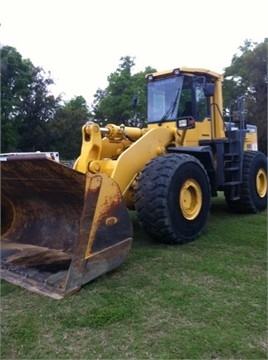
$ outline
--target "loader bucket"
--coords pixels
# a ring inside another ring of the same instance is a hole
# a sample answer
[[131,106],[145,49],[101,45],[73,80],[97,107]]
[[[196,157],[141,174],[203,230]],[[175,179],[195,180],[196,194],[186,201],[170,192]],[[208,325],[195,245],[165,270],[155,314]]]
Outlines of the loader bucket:
[[37,155],[19,155],[7,157],[5,161],[1,161],[1,278],[29,290],[58,299],[62,298],[79,290],[81,286],[121,265],[126,259],[132,243],[132,224],[120,190],[115,181],[105,174],[83,174],[52,160],[41,154]]

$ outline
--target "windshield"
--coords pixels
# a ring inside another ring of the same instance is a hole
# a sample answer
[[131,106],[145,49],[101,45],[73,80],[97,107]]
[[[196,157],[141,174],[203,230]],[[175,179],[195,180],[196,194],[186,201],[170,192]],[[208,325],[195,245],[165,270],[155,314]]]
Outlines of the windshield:
[[178,113],[178,106],[180,98],[183,81],[184,76],[176,76],[176,77],[161,79],[156,79],[148,83],[148,96],[147,109],[148,123],[168,121],[177,119]]

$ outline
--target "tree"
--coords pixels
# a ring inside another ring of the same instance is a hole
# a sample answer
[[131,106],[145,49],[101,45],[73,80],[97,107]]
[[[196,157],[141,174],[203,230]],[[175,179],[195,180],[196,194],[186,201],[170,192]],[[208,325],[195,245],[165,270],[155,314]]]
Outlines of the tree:
[[60,97],[56,98],[51,94],[49,87],[55,83],[50,76],[46,75],[42,68],[34,66],[29,59],[23,59],[14,47],[7,46],[3,46],[1,50],[1,152],[47,150],[49,143],[47,128],[47,121],[53,118],[55,112],[59,105]]
[[91,115],[88,109],[85,99],[81,96],[77,96],[64,104],[56,113],[54,118],[49,123],[49,132],[51,140],[50,149],[52,151],[59,151],[61,159],[71,160],[76,158],[79,156],[81,147],[81,129],[84,124],[89,120]]
[[108,76],[108,87],[104,90],[98,89],[94,96],[94,100],[92,108],[94,114],[94,118],[103,125],[109,123],[128,125],[136,121],[138,115],[140,121],[146,116],[146,97],[145,74],[154,71],[154,69],[147,67],[144,72],[140,72],[132,76],[131,71],[135,64],[135,59],[129,56],[119,58],[121,62],[116,71]]
[[224,76],[224,101],[225,107],[229,106],[231,100],[245,94],[246,104],[246,117],[247,123],[256,125],[258,130],[258,134],[259,150],[267,154],[267,86],[268,82],[267,67],[268,39],[267,37],[263,42],[259,44],[246,40],[243,46],[239,47],[240,53],[233,56],[231,65],[225,69]]

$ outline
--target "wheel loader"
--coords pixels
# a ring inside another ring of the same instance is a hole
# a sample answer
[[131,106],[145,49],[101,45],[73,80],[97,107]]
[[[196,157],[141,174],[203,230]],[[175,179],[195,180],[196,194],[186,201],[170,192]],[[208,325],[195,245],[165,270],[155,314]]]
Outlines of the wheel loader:
[[231,104],[229,120],[223,117],[222,89],[222,75],[206,69],[181,67],[167,71],[151,73],[146,76],[147,90],[147,126],[143,128],[111,124],[102,127],[96,122],[88,122],[82,128],[82,142],[80,155],[71,168],[49,158],[43,153],[7,155],[1,159],[1,219],[2,223],[1,250],[1,278],[32,291],[58,299],[73,294],[85,284],[118,267],[127,259],[133,239],[132,223],[129,216],[129,210],[135,210],[138,218],[144,229],[153,239],[168,244],[182,244],[195,240],[200,234],[208,222],[212,197],[216,197],[219,192],[223,192],[231,212],[259,213],[267,208],[267,158],[258,149],[256,126],[246,124],[243,108],[243,98],[238,99]]

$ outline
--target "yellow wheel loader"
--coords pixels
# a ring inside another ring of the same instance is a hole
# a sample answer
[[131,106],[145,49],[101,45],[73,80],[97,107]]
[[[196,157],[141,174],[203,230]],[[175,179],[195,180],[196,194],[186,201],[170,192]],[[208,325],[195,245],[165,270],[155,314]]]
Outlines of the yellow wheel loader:
[[198,237],[208,221],[212,197],[223,191],[230,210],[238,212],[257,213],[267,208],[267,160],[264,154],[258,151],[256,127],[245,123],[243,108],[243,98],[238,99],[232,105],[236,110],[231,112],[228,122],[223,119],[222,90],[222,75],[205,69],[191,68],[177,68],[173,70],[148,74],[146,78],[148,92],[147,127],[142,128],[110,124],[102,127],[91,121],[83,126],[81,152],[72,169],[42,154],[11,154],[1,157],[1,210],[2,226],[1,249],[1,278],[33,291],[58,299],[74,293],[83,285],[103,274],[121,265],[126,259],[130,250],[133,236],[129,210],[136,210],[138,218],[147,233],[158,241],[173,244],[181,244],[192,241]]

